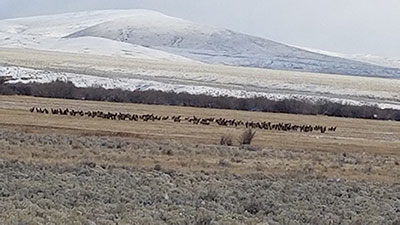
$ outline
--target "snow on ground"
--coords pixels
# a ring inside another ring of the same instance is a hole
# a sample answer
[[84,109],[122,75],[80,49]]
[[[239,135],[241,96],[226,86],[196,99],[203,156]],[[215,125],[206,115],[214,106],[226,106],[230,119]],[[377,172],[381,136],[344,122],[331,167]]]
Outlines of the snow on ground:
[[146,14],[144,15],[158,14],[157,12],[146,10],[101,10],[97,11],[88,11],[49,15],[20,18],[1,20],[0,23],[0,32],[15,34],[21,34],[28,35],[54,37],[63,37],[83,29],[102,23],[119,19],[129,18],[134,14]]
[[195,23],[177,18],[171,17],[158,13],[133,13],[130,17],[108,21],[86,28],[67,36],[68,38],[85,37],[89,36],[100,37],[123,42],[141,45],[179,55],[199,61],[207,63],[266,68],[285,70],[293,70],[313,72],[356,75],[390,77],[400,77],[400,69],[388,68],[338,57],[334,57],[297,48],[265,39],[244,34],[225,29]]
[[138,59],[162,60],[165,61],[192,62],[196,61],[184,57],[157,50],[146,48],[142,46],[94,37],[84,37],[72,39],[63,39],[48,37],[39,37],[23,35],[18,35],[14,36],[12,35],[6,36],[0,32],[0,39],[4,39],[0,43],[0,47],[15,48],[28,48],[51,51],[85,54],[111,56],[124,57]]
[[368,54],[356,54],[352,55],[343,55],[340,57],[347,58],[354,60],[361,61],[365,62],[382,66],[390,67],[395,68],[400,68],[400,58],[383,57],[379,56],[372,55]]
[[216,87],[201,85],[194,85],[182,84],[174,82],[165,82],[150,80],[131,78],[121,78],[101,77],[81,74],[57,72],[9,66],[2,66],[0,69],[0,76],[5,76],[12,77],[11,83],[27,83],[31,82],[46,83],[58,80],[65,81],[71,81],[76,87],[102,87],[108,89],[114,89],[119,88],[123,90],[128,90],[132,91],[137,90],[157,90],[166,92],[185,93],[193,94],[197,95],[202,94],[213,96],[227,96],[241,98],[264,97],[273,100],[293,99],[311,102],[324,101],[329,101],[343,104],[358,105],[375,105],[382,108],[387,108],[400,109],[400,104],[396,103],[390,103],[360,100],[355,99],[350,96],[347,98],[341,98],[333,96],[329,97],[328,96],[304,94],[282,93],[271,93],[259,91],[249,91],[245,90],[220,87]]
[[298,47],[309,51],[318,53],[335,57],[344,58],[357,61],[364,62],[381,66],[395,68],[400,68],[400,58],[384,57],[368,54],[347,54],[328,51],[324,50],[319,50],[317,49]]
[[[392,78],[400,78],[400,69],[387,68],[355,61],[336,55],[310,51],[216,27],[198,24],[152,11],[144,10],[104,10],[4,20],[0,20],[0,66],[0,76],[12,76],[15,82],[49,82],[59,79],[72,82],[79,87],[100,86],[106,88],[120,88],[126,90],[155,90],[181,92],[219,96],[230,96],[242,98],[261,96],[276,100],[287,99],[297,99],[310,101],[327,100],[342,103],[372,105],[377,104],[381,107],[392,108],[400,108],[399,79],[385,79],[348,76],[333,76],[325,73],[346,74]],[[237,66],[271,68],[275,70],[222,66],[213,64],[223,64]],[[324,73],[305,73],[300,71],[322,72]],[[214,65],[201,63],[198,61],[209,63]]]
[[[95,11],[72,13],[56,15],[12,19],[0,21],[0,47],[15,48],[25,48],[54,51],[98,55],[115,56],[142,59],[161,60],[171,61],[194,62],[193,60],[180,56],[154,49],[147,48],[143,46],[107,39],[95,37],[83,37],[71,39],[63,38],[72,33],[96,24],[115,19],[130,17],[132,12],[127,10],[111,10],[109,11]],[[135,12],[139,14],[143,14],[156,13],[145,10],[136,10]]]
[[[400,78],[400,69],[388,68],[338,57],[334,57],[290,46],[265,39],[248,35],[217,27],[199,24],[147,10],[104,10],[102,11],[93,11],[4,20],[0,20],[0,46],[7,47],[20,47],[46,50],[82,53],[116,55],[126,57],[160,58],[178,61],[190,59],[207,63],[266,68],[284,70],[291,70],[324,73],[343,74]],[[169,52],[169,56],[165,53],[161,54],[160,51]],[[153,52],[143,47],[159,51]],[[144,48],[138,48],[138,44]],[[103,39],[112,40],[108,42]]]

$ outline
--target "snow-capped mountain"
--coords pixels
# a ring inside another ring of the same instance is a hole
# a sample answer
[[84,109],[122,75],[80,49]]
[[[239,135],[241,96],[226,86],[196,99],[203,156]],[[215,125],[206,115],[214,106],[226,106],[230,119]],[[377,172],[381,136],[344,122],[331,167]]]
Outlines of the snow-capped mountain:
[[275,69],[353,75],[400,78],[400,69],[380,66],[345,58],[337,57],[305,50],[265,39],[248,35],[217,27],[199,24],[148,10],[107,10],[103,11],[93,11],[4,20],[0,21],[0,47],[20,47],[47,50],[119,56],[125,57],[148,58],[175,61],[199,61],[207,63]]

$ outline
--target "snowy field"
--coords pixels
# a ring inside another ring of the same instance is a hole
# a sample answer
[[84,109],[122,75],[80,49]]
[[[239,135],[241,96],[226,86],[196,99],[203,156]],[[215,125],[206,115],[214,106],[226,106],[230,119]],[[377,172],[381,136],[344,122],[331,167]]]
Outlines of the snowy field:
[[13,82],[39,82],[44,83],[57,80],[72,81],[77,87],[89,87],[120,88],[126,90],[155,90],[181,92],[185,92],[193,94],[205,94],[213,96],[230,96],[244,98],[261,96],[276,100],[287,99],[299,99],[314,102],[320,100],[329,100],[335,102],[357,105],[377,105],[383,108],[393,108],[400,109],[400,95],[398,91],[400,80],[391,79],[360,77],[284,71],[215,65],[208,65],[194,62],[176,62],[155,60],[100,56],[52,52],[32,50],[10,49],[2,48],[0,56],[0,76],[9,76],[13,78]]

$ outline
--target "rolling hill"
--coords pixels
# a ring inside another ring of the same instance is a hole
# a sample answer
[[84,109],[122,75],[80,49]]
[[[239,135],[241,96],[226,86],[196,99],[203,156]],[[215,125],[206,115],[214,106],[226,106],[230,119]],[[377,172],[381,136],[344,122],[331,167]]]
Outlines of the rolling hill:
[[158,12],[146,10],[105,10],[103,11],[93,11],[4,20],[0,21],[0,47],[20,47],[47,50],[106,55],[114,55],[126,57],[139,57],[179,61],[199,61],[204,63],[286,70],[349,75],[400,78],[400,69],[377,65],[301,49],[262,38],[236,32],[226,29],[196,23],[168,16]]

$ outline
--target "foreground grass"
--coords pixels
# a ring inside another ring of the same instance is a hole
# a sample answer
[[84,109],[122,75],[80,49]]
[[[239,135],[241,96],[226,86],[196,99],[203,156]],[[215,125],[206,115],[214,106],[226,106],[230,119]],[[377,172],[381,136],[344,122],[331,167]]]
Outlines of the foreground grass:
[[[68,224],[327,224],[395,224],[400,206],[400,185],[394,181],[399,179],[398,157],[352,153],[340,154],[336,153],[272,150],[265,149],[255,152],[235,147],[204,145],[189,145],[174,141],[170,142],[116,137],[80,136],[65,134],[42,134],[24,131],[19,128],[0,128],[0,206],[0,224],[41,224],[45,223]],[[385,176],[390,172],[391,180]]]
[[[400,184],[399,123],[384,121],[373,121],[320,117],[185,108],[59,100],[18,97],[0,97],[0,185],[0,224],[390,224],[399,224],[398,216],[400,212]],[[220,135],[227,134],[237,137],[244,131],[239,129],[168,122],[153,123],[98,120],[35,114],[27,111],[33,105],[41,105],[45,107],[72,107],[86,109],[176,115],[222,116],[243,119],[280,121],[338,125],[338,132],[327,134],[302,134],[287,132],[258,131],[254,139],[252,151],[236,143],[232,146],[220,146]]]

